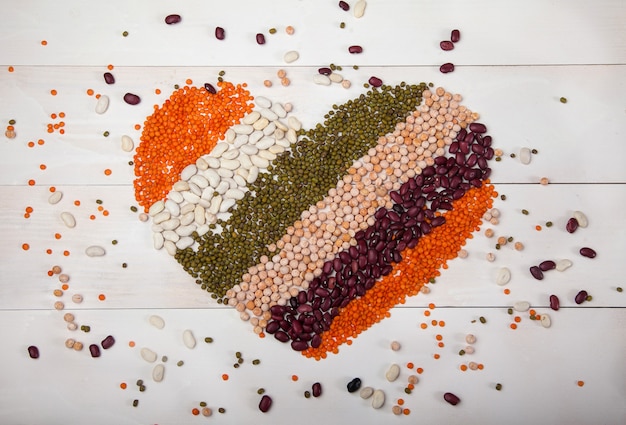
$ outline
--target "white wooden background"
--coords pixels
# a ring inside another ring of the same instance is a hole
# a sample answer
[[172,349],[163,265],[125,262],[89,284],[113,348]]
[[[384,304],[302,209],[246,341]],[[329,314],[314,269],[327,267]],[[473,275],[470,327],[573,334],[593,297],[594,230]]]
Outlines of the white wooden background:
[[[356,19],[333,0],[181,1],[23,1],[5,5],[0,30],[0,130],[15,118],[17,137],[9,140],[0,134],[0,338],[0,424],[93,424],[290,423],[457,423],[626,424],[626,295],[615,288],[626,285],[624,211],[626,204],[626,100],[626,3],[622,0],[431,1],[369,0],[364,18]],[[494,241],[477,234],[468,244],[469,258],[453,260],[428,294],[415,296],[334,356],[320,362],[305,358],[269,337],[261,341],[233,310],[215,304],[166,253],[152,250],[150,229],[129,210],[133,201],[131,155],[120,150],[120,136],[129,134],[138,142],[140,133],[132,128],[168,97],[174,84],[214,82],[221,69],[229,82],[248,82],[252,94],[294,104],[294,114],[310,127],[333,105],[363,93],[362,83],[375,74],[387,83],[431,81],[463,96],[465,105],[480,113],[497,146],[506,152],[502,162],[494,164],[493,180],[506,201],[495,201],[502,214],[496,234],[511,235],[525,244],[525,251],[493,250]],[[553,327],[545,329],[522,313],[518,330],[511,330],[507,308],[519,300],[528,300],[539,313],[550,312]],[[344,385],[357,375],[367,385],[385,390],[388,402],[377,412]],[[341,65],[353,88],[316,86],[311,81],[318,67],[332,63]],[[89,346],[112,334],[118,343],[98,359],[64,348],[65,338],[73,337]],[[528,267],[544,259],[570,258],[575,265],[564,273],[550,272],[541,283],[529,276]],[[54,311],[52,291],[61,285],[45,273],[56,263],[70,276],[65,312]],[[151,382],[151,365],[140,359],[139,347],[149,347],[168,358],[164,382]],[[574,210],[585,211],[590,226],[569,235],[563,227]],[[425,369],[413,394],[406,395],[407,361]],[[89,88],[112,97],[111,106],[105,115],[94,114],[95,99],[85,93]],[[65,111],[66,135],[45,133],[50,114]],[[503,265],[513,270],[508,296],[494,282],[495,270]],[[507,156],[524,145],[540,151],[527,166]],[[91,333],[66,330],[62,315],[70,310],[80,325],[90,325]],[[462,39],[451,52],[438,48],[454,27],[461,29]],[[473,356],[458,357],[466,332],[478,336]],[[259,386],[275,399],[267,415],[258,411]],[[193,417],[190,410],[204,400],[215,412],[211,418]],[[92,243],[107,246],[105,258],[87,258],[83,250]],[[182,330],[191,328],[200,342],[193,351],[183,347]],[[403,366],[400,380],[386,383],[383,372],[395,362]],[[402,396],[411,415],[392,419],[391,407]],[[79,224],[67,230],[58,217],[63,210],[73,211]],[[302,394],[317,380],[325,392],[319,399],[305,399]],[[115,66],[116,85],[107,86],[101,77],[108,63]],[[127,90],[141,95],[142,104],[130,107],[120,100]],[[65,195],[55,207],[46,202],[52,184]],[[167,326],[160,331],[147,324],[150,314],[161,314]],[[586,289],[594,299],[578,307],[572,300],[579,290]],[[281,59],[287,50],[298,50],[301,59],[287,67]],[[548,309],[548,295],[557,293],[563,307],[558,313]],[[599,255],[593,261],[577,254],[581,246],[595,247]],[[444,391],[456,393],[463,401],[454,407],[442,401]],[[278,69],[286,69],[292,85],[282,88],[275,76]],[[173,12],[182,15],[182,23],[168,27],[162,19]],[[461,372],[461,363],[482,362],[485,370]],[[450,61],[458,67],[452,74],[439,74],[438,65]],[[419,329],[420,322],[443,319],[447,326]],[[28,357],[27,346],[37,344],[42,355],[36,361]],[[226,39],[218,42],[212,34],[216,25],[226,28]],[[237,350],[247,359],[241,369],[232,368]],[[102,199],[110,217],[97,214],[95,199]],[[266,33],[267,44],[261,47],[254,42],[256,32]],[[349,55],[348,45],[363,45],[363,55]],[[147,391],[140,393],[134,383],[140,378],[146,381]],[[81,305],[71,303],[70,296],[79,293],[85,297]],[[42,138],[46,144],[30,149],[26,143]],[[399,352],[389,350],[392,339],[403,344]],[[483,259],[490,250],[498,256],[493,264]],[[430,302],[437,305],[429,318],[423,314]],[[441,334],[446,347],[437,349],[435,335]],[[266,77],[276,83],[269,90],[261,84]],[[27,206],[35,209],[28,220],[22,217]],[[551,179],[548,187],[537,184],[541,176]],[[295,27],[295,35],[285,34],[287,24]],[[215,338],[213,345],[202,342],[207,335]],[[488,323],[472,322],[484,315]]]

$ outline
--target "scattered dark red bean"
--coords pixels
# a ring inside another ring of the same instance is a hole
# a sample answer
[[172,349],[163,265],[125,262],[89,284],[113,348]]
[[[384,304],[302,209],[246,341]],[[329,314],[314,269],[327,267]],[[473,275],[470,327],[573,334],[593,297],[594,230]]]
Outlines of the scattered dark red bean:
[[541,271],[547,271],[552,270],[556,268],[556,264],[554,261],[550,260],[546,260],[539,264],[539,267]]
[[575,300],[576,304],[582,304],[587,299],[588,295],[587,291],[583,290],[582,290],[578,292],[579,293],[575,296]]
[[587,247],[582,247],[579,252],[583,256],[589,258],[595,258],[597,254],[596,255],[596,251],[591,248]]
[[555,311],[558,311],[560,307],[560,303],[559,298],[555,295],[550,295],[550,308]]
[[455,68],[453,63],[446,63],[440,66],[440,72],[443,73],[448,73],[453,72]]
[[30,357],[34,359],[40,358],[39,357],[39,351],[38,347],[32,345],[28,347],[28,352]]
[[106,83],[107,84],[113,84],[115,83],[115,79],[112,73],[108,72],[107,72],[103,74],[104,79]]
[[350,9],[350,5],[344,1],[342,0],[341,2],[340,0],[338,4],[341,9],[345,11],[349,11]]
[[115,340],[113,336],[110,335],[101,341],[101,345],[103,349],[108,349],[112,347],[115,343]]
[[579,226],[578,220],[576,218],[572,217],[567,221],[566,226],[566,228],[567,232],[572,233],[574,233],[577,229]]
[[454,44],[450,41],[441,41],[440,44],[440,48],[445,51],[449,51],[454,49]]
[[349,53],[354,54],[359,54],[363,52],[363,48],[361,46],[357,45],[353,45],[348,48]]
[[141,100],[140,97],[134,94],[130,93],[126,93],[124,96],[124,101],[128,104],[132,105],[136,105],[140,103]]
[[206,83],[205,82],[204,87],[208,92],[212,94],[216,94],[217,92],[216,88],[211,84],[210,83]]
[[180,15],[176,14],[170,14],[172,15],[168,15],[165,19],[165,23],[169,25],[175,24],[180,22],[182,18],[181,17]]
[[272,399],[271,397],[267,395],[263,395],[260,401],[259,405],[259,409],[264,413],[268,412],[270,409],[272,405]]
[[460,402],[460,398],[454,394],[452,393],[446,392],[443,397],[445,401],[452,405],[456,405]]
[[92,357],[97,358],[95,357],[100,357],[101,354],[100,349],[97,344],[91,344],[89,347],[90,353]]
[[348,392],[353,393],[359,390],[361,386],[362,383],[360,378],[357,377],[352,380],[347,384],[347,388]]
[[451,41],[454,43],[460,41],[460,31],[457,29],[453,29],[451,32]]
[[538,267],[537,266],[534,266],[530,267],[530,272],[533,277],[538,280],[542,280],[544,277],[542,270]]
[[374,87],[378,87],[382,86],[382,80],[374,76],[371,76],[368,81],[370,85]]
[[319,397],[322,393],[322,387],[320,383],[318,382],[317,382],[313,384],[312,389],[312,395],[315,397]]
[[225,32],[224,28],[218,26],[218,27],[215,28],[215,37],[219,40],[224,40],[225,38]]
[[472,132],[481,134],[486,132],[487,130],[486,126],[485,125],[481,123],[474,122],[470,124],[469,128]]
[[318,69],[318,73],[324,75],[330,75],[332,72],[333,71],[329,68],[327,67],[323,67]]
[[262,45],[266,43],[265,37],[262,33],[258,33],[257,35],[256,33],[256,40],[257,44]]

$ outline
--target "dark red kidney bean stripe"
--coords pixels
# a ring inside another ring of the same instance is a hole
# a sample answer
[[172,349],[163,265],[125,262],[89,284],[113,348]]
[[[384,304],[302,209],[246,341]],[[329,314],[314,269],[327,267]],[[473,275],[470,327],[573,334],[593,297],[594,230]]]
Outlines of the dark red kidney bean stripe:
[[[303,351],[310,347],[317,348],[322,343],[321,334],[330,328],[331,322],[350,301],[363,295],[375,285],[376,281],[393,270],[393,264],[402,261],[402,250],[416,246],[421,236],[430,233],[432,229],[445,223],[445,217],[437,216],[435,212],[451,210],[453,201],[459,199],[472,187],[480,187],[492,172],[486,161],[492,158],[491,137],[462,129],[449,147],[450,156],[442,156],[434,159],[435,164],[423,169],[421,174],[410,179],[390,195],[393,205],[391,209],[381,208],[376,211],[374,225],[355,234],[356,245],[345,251],[339,252],[334,259],[324,262],[322,274],[311,281],[308,288],[289,300],[289,304],[285,306],[275,305],[269,309],[272,315],[265,330],[281,342],[291,342],[292,350]],[[479,131],[487,130],[483,127],[477,127]],[[472,148],[480,145],[480,149]]]

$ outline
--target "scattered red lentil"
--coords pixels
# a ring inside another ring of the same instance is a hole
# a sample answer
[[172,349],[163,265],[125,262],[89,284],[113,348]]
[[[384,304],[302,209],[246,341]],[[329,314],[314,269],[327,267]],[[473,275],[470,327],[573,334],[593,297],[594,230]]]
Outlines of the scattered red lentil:
[[127,388],[127,384],[125,382],[121,382],[123,383],[120,383],[120,388],[124,390]]
[[229,379],[229,375],[227,374],[223,374],[222,376],[222,380],[227,381]]
[[585,381],[580,380],[576,382],[578,383],[576,384],[580,387],[583,387],[585,383],[583,382]]
[[106,296],[103,294],[99,294],[98,297],[98,299],[102,301],[106,300]]

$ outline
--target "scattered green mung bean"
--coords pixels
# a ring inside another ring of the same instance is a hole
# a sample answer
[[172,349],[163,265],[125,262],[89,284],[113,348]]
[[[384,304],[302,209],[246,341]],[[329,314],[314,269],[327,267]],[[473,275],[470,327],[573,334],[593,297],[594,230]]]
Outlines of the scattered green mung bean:
[[260,388],[257,390],[257,394],[261,395],[265,393],[265,389],[264,388]]
[[222,407],[220,407],[219,409],[218,407],[218,412],[223,414],[224,413],[226,412],[226,409]]
[[276,28],[270,28],[268,32],[271,34],[275,34],[277,32]]
[[353,65],[353,69],[356,70],[360,69],[359,68],[359,66],[357,65]]
[[218,74],[219,76],[223,76],[225,75],[225,71],[224,70],[220,70]]
[[181,367],[182,366],[184,365],[184,361],[181,360],[177,362],[177,366]]
[[616,288],[617,292],[623,292],[623,288],[622,287],[618,287]]
[[136,399],[134,399],[132,405],[134,406],[132,407],[137,407],[139,403],[140,402]]
[[501,391],[502,387],[502,384],[498,383],[497,383],[495,387],[495,388],[497,391]]
[[507,311],[508,314],[511,315],[513,314],[513,310],[512,308],[508,308]]
[[309,397],[310,399],[311,395],[310,391],[306,390],[305,392],[304,390],[304,397],[308,399]]
[[110,135],[109,131],[104,131],[103,134],[104,137],[108,137]]
[[407,394],[411,394],[412,392],[413,391],[409,388],[407,386],[404,390],[405,393]]
[[514,238],[511,236],[507,238],[508,243],[509,242],[513,242]]
[[465,350],[462,349],[459,351],[459,355],[462,356],[466,354]]
[[532,314],[534,315],[531,315],[529,316],[530,320],[536,320],[536,315]]
[[142,379],[138,379],[136,382],[136,385],[139,386],[143,385],[144,381]]
[[258,359],[254,359],[252,362],[253,365],[258,365],[260,364],[260,360]]
[[237,362],[239,363],[237,364],[241,364],[245,361],[244,360],[243,358],[239,358]]
[[14,125],[16,124],[16,120],[14,119],[10,119],[8,123],[10,124],[8,125]]
[[174,89],[178,90],[180,88],[179,84],[175,84],[174,87]]
[[139,386],[139,390],[140,392],[144,392],[146,390],[146,386],[142,384],[142,385]]
[[533,154],[538,154],[538,150],[536,149],[532,149],[531,152]]
[[484,324],[485,323],[487,322],[486,318],[484,316],[480,316],[479,319],[480,322]]
[[563,103],[567,103],[567,98],[563,97],[560,97],[560,102]]
[[211,343],[213,342],[213,338],[211,337],[205,337],[205,343]]
[[501,161],[501,157],[499,156],[498,155],[495,159],[496,162],[500,162]]
[[202,400],[199,404],[200,407],[206,407],[207,405],[207,403],[203,401]]
[[550,221],[549,221],[545,223],[546,227],[550,227],[554,224]]
[[510,156],[511,158],[515,158],[516,156],[516,154],[515,153],[511,153]]
[[97,199],[95,202],[98,204],[102,204],[104,202],[100,199]]
[[114,240],[111,241],[112,245],[117,245],[118,241],[114,239]]
[[587,295],[586,300],[587,301],[592,301],[593,297],[591,295]]
[[233,367],[236,369],[240,367],[240,364],[239,363],[235,363],[234,362]]
[[163,357],[162,355],[162,362],[164,363],[168,361],[168,357],[164,355]]
[[127,263],[122,263],[122,268],[127,268],[128,264],[127,266]]
[[496,250],[499,250],[501,248],[500,244],[496,244],[495,247]]
[[433,284],[436,283],[436,279],[434,278],[430,278],[429,281],[429,283]]
[[507,199],[505,198],[507,198],[505,194],[502,194],[500,197],[502,201],[503,199],[503,201]]
[[345,28],[346,25],[345,22],[341,22],[340,24],[340,28],[343,28],[341,29]]
[[240,352],[236,352],[235,355],[235,357],[239,359],[240,358],[242,357],[242,353]]
[[527,215],[529,214],[529,211],[525,209],[523,209],[521,210],[522,214]]

